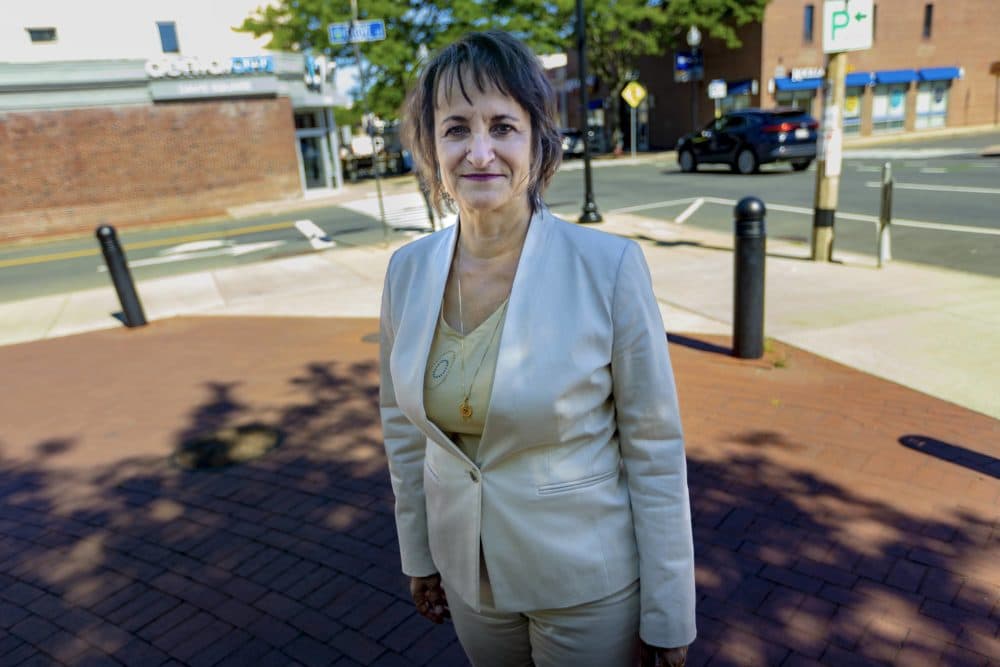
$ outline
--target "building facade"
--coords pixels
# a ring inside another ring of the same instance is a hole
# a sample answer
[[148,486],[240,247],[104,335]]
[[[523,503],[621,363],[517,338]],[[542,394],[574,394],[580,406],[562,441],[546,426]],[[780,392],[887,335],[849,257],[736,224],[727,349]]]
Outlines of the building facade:
[[[1000,3],[996,0],[874,0],[872,49],[849,52],[846,96],[842,117],[846,137],[899,133],[915,133],[931,128],[985,125],[995,122],[997,85],[1000,51],[993,26]],[[738,31],[743,46],[732,51],[722,42],[704,35],[696,53],[701,57],[703,73],[699,80],[677,66],[692,55],[692,48],[684,44],[658,57],[642,58],[637,69],[638,80],[650,93],[639,108],[638,148],[671,149],[681,135],[708,124],[718,113],[745,107],[793,106],[807,110],[818,119],[822,118],[826,57],[823,51],[823,0],[770,0],[762,23],[745,26]],[[598,89],[591,94],[590,122],[611,129],[609,91]],[[570,53],[569,71],[563,76],[565,89],[575,91],[579,85],[575,75],[575,58]],[[727,95],[717,100],[708,98],[709,83],[725,81]],[[569,125],[580,127],[577,103],[571,98],[566,109]],[[629,106],[620,104],[620,123],[628,144]]]
[[330,69],[322,59],[300,54],[269,52],[253,36],[232,31],[259,3],[233,0],[210,3],[174,0],[170,3],[134,3],[104,0],[81,4],[40,0],[18,4],[0,28],[0,239],[89,230],[102,223],[125,225],[224,213],[228,207],[268,199],[295,198],[340,187],[337,135],[331,106],[347,102],[331,88]]

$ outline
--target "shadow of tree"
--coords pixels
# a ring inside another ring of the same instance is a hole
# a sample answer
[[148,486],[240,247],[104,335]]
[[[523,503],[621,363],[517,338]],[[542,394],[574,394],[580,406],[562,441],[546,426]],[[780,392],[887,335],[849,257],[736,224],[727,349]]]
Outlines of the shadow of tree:
[[[699,594],[699,637],[688,664],[822,664],[984,665],[997,655],[1000,593],[995,563],[1000,562],[995,519],[987,520],[970,512],[955,512],[946,520],[929,518],[872,499],[810,473],[772,462],[763,455],[749,453],[721,461],[689,458],[689,481],[693,506]],[[767,433],[747,432],[736,440],[755,449],[787,446]]]
[[[279,429],[287,435],[281,447],[248,464],[207,471],[181,471],[162,457],[133,458],[91,469],[50,467],[47,460],[78,445],[71,437],[39,441],[28,462],[0,455],[0,629],[0,664],[129,665],[175,664],[190,665],[466,665],[450,626],[434,627],[414,613],[399,566],[391,494],[379,432],[376,364],[314,361],[288,380],[287,399],[263,406],[241,396],[238,382],[210,382],[175,439],[179,443],[198,433],[255,420]],[[935,514],[878,499],[779,458],[803,446],[775,430],[749,427],[731,436],[736,455],[688,456],[699,593],[699,634],[688,665],[986,664],[1000,653],[1000,591],[998,518],[971,509]]]
[[239,397],[239,382],[209,382],[203,387],[207,397],[191,411],[188,424],[177,431],[177,444],[210,431],[260,420],[288,434],[281,447],[250,463],[215,470],[185,471],[160,458],[134,458],[84,473],[47,466],[45,459],[73,448],[73,440],[53,439],[37,443],[31,463],[0,459],[0,623],[0,665],[34,659],[41,664],[160,664],[171,658],[181,664],[362,664],[466,664],[449,626],[436,628],[413,612],[406,582],[399,569],[392,499],[380,436],[376,363],[360,363],[313,362],[288,381],[291,399],[279,405],[256,405]]

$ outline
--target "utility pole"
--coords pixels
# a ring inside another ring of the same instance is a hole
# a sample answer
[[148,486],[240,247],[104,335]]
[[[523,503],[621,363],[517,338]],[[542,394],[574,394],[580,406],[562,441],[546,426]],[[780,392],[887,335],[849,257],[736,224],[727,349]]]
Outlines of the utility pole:
[[842,156],[842,138],[841,113],[844,103],[847,53],[839,52],[828,56],[824,97],[824,108],[821,145],[817,163],[814,214],[812,236],[812,260],[831,262],[834,237],[834,222],[838,201]]
[[583,0],[576,0],[577,41],[578,51],[580,91],[580,106],[583,128],[584,154],[585,201],[581,215],[578,219],[578,223],[596,223],[604,221],[594,200],[591,170],[588,112],[589,103],[587,88],[586,60],[585,17],[583,5]]
[[823,51],[827,56],[822,133],[818,145],[811,256],[814,261],[831,261],[834,238],[834,224],[837,205],[842,158],[842,124],[841,119],[845,96],[845,82],[848,51],[871,49],[873,35],[872,30],[873,0],[824,0],[823,15]]

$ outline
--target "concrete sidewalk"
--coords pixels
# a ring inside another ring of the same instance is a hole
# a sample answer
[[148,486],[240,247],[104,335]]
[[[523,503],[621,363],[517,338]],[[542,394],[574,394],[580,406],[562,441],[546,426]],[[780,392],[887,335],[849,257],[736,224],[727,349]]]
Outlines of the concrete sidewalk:
[[[769,239],[767,264],[765,332],[767,336],[1000,419],[1000,279],[899,262],[877,269],[872,258],[835,252],[836,264],[811,262],[807,246]],[[412,232],[394,234],[388,246],[341,247],[301,256],[141,282],[137,286],[149,320],[188,314],[302,316],[377,316],[384,273],[391,251],[414,236]],[[602,229],[642,240],[667,326],[671,331],[730,333],[732,317],[733,236],[628,214],[608,215]],[[111,285],[105,288],[0,305],[0,345],[121,326],[111,315],[120,309]]]

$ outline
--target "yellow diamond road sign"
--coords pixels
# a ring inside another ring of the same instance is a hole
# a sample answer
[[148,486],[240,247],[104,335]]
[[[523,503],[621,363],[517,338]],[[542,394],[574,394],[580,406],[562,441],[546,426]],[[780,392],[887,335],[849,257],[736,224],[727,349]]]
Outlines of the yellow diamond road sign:
[[637,107],[645,98],[647,94],[646,90],[642,85],[635,81],[633,81],[625,86],[621,93],[622,98],[633,108]]

